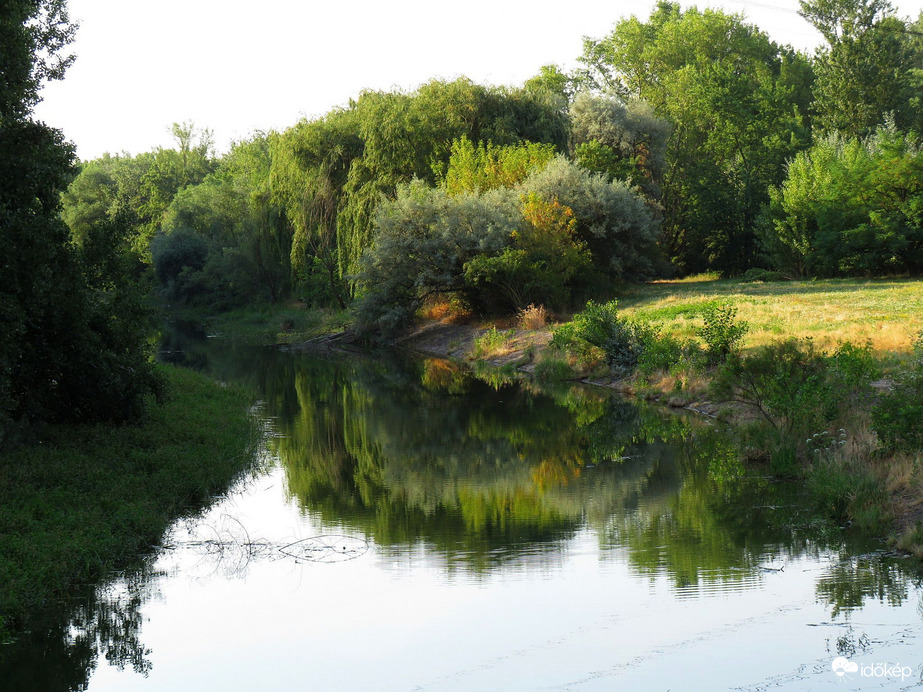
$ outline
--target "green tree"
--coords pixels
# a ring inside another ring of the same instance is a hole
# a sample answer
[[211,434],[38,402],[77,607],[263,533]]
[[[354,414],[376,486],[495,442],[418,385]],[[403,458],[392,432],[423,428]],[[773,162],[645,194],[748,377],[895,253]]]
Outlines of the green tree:
[[793,275],[806,276],[867,275],[898,272],[918,272],[923,270],[923,152],[917,139],[899,132],[893,126],[879,128],[875,135],[867,139],[847,138],[833,133],[818,141],[810,150],[798,154],[789,165],[786,180],[770,193],[771,201],[761,222],[761,239],[774,266]]
[[578,94],[570,108],[571,136],[574,158],[582,165],[592,171],[606,174],[609,178],[627,180],[642,187],[653,198],[659,197],[659,185],[663,178],[666,164],[665,159],[667,143],[670,133],[669,123],[655,115],[649,104],[636,100],[625,102],[620,99],[592,96],[586,92]]
[[825,38],[827,46],[818,53],[815,63],[816,77],[815,94],[816,122],[824,132],[839,132],[847,136],[860,137],[871,134],[890,115],[899,129],[920,131],[923,121],[920,111],[920,84],[917,70],[922,67],[923,52],[907,24],[895,16],[893,7],[888,0],[801,0],[801,13]]
[[374,245],[364,254],[359,279],[364,294],[358,306],[358,326],[364,330],[391,332],[409,323],[427,296],[442,293],[465,293],[469,288],[464,275],[465,263],[479,255],[494,256],[511,243],[513,233],[519,226],[518,192],[506,189],[491,190],[481,195],[470,194],[451,197],[443,188],[431,188],[419,180],[398,187],[396,199],[381,204],[377,211]]
[[314,121],[304,121],[271,139],[272,170],[270,188],[271,199],[285,210],[293,229],[290,263],[295,277],[303,283],[307,280],[313,268],[319,265],[326,281],[326,295],[342,307],[346,305],[346,288],[340,272],[340,253],[337,232],[340,208],[344,201],[344,189],[354,160],[361,156],[364,146],[358,130],[358,123],[354,109],[333,110],[322,118]]
[[440,171],[438,176],[449,194],[478,193],[503,187],[511,188],[522,182],[533,171],[539,170],[549,163],[555,156],[555,148],[553,144],[526,143],[503,146],[496,146],[490,142],[475,144],[465,136],[452,142],[450,158],[444,174]]
[[525,193],[532,193],[545,202],[556,201],[573,211],[575,223],[575,238],[590,251],[595,275],[582,277],[585,284],[596,283],[608,288],[619,282],[641,280],[654,275],[658,259],[657,246],[660,229],[659,221],[642,194],[624,181],[610,181],[605,175],[593,173],[560,155],[542,169],[534,172],[522,183],[521,188]]
[[525,91],[533,93],[542,93],[551,94],[560,98],[562,107],[570,103],[576,92],[577,88],[576,79],[573,75],[562,72],[558,65],[550,64],[541,67],[539,73],[525,81],[523,87]]
[[35,420],[128,420],[140,414],[147,393],[160,390],[145,343],[143,313],[128,274],[125,224],[118,218],[86,226],[75,244],[60,215],[61,195],[73,173],[74,151],[59,132],[31,118],[43,82],[61,77],[73,58],[61,54],[75,32],[62,0],[37,1],[11,0],[0,11],[0,124],[0,316],[0,440],[13,423]]
[[523,196],[521,203],[522,222],[520,228],[512,232],[512,243],[497,255],[479,254],[464,264],[464,274],[466,281],[474,286],[483,288],[479,296],[481,304],[498,303],[507,310],[522,309],[531,304],[564,307],[570,302],[572,285],[591,265],[591,256],[584,244],[575,238],[576,221],[572,210],[554,200],[547,202],[532,193]]
[[625,99],[641,99],[651,104],[656,115],[669,121],[673,128],[666,150],[666,168],[661,186],[664,218],[663,248],[681,272],[689,272],[712,267],[731,273],[745,269],[754,261],[756,247],[753,226],[770,185],[780,182],[784,161],[808,143],[804,106],[810,73],[805,57],[772,43],[766,35],[740,17],[713,10],[681,9],[677,3],[660,2],[646,23],[634,17],[620,21],[606,38],[585,41],[583,81],[588,86],[613,92]]
[[534,92],[477,85],[466,78],[450,82],[432,80],[413,93],[393,92],[363,92],[353,106],[363,144],[362,156],[353,160],[343,190],[343,201],[338,210],[337,233],[341,276],[356,273],[360,256],[371,244],[375,209],[382,197],[393,197],[399,184],[410,182],[415,176],[431,184],[436,181],[436,171],[444,169],[450,159],[452,142],[465,136],[472,142],[490,142],[500,147],[525,141],[551,143],[561,150],[566,146],[567,120],[558,98],[544,91]]

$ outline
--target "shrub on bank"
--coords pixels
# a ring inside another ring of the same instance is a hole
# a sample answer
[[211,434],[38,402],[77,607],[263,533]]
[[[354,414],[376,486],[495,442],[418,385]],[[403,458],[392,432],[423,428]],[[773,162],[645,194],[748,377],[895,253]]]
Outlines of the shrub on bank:
[[914,356],[909,366],[895,376],[891,389],[880,397],[872,412],[874,428],[884,449],[891,452],[923,450],[923,333],[920,333],[915,345]]

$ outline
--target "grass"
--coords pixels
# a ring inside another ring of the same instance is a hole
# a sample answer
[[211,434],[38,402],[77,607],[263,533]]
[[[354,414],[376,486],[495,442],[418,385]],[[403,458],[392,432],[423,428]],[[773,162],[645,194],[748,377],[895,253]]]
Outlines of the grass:
[[258,431],[248,412],[252,397],[241,388],[225,387],[191,371],[164,366],[170,385],[170,398],[164,405],[152,405],[144,422],[131,426],[56,426],[48,430],[43,440],[0,453],[0,616],[0,635],[28,627],[30,617],[94,580],[131,562],[158,542],[169,525],[179,517],[203,508],[251,466]]
[[470,357],[476,359],[494,357],[507,354],[511,351],[510,342],[512,341],[514,334],[513,330],[501,331],[495,327],[491,327],[478,337],[474,339],[473,346]]
[[250,305],[225,312],[213,314],[190,308],[170,309],[171,314],[179,319],[199,323],[211,334],[217,334],[230,340],[253,344],[267,345],[299,343],[315,337],[345,330],[351,320],[347,311],[323,308],[309,308],[299,301],[290,301],[286,303],[271,304],[267,303]]
[[751,324],[742,346],[746,350],[787,337],[812,337],[821,348],[848,340],[858,344],[869,340],[875,350],[885,354],[909,352],[914,336],[923,330],[923,279],[897,279],[868,280],[846,279],[760,283],[746,283],[734,280],[719,280],[709,276],[698,276],[679,281],[660,281],[629,289],[619,296],[619,310],[626,316],[634,315],[661,324],[666,332],[679,337],[693,337],[697,326],[701,326],[703,308],[716,301],[730,301],[738,310],[737,319]]

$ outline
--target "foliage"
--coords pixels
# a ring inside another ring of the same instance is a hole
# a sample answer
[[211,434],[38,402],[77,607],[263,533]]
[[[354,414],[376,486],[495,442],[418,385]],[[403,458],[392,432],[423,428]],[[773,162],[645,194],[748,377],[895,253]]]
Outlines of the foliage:
[[510,243],[513,231],[519,226],[519,213],[515,192],[503,189],[491,191],[481,195],[449,196],[444,189],[427,187],[421,180],[398,188],[396,199],[380,207],[377,214],[375,244],[364,256],[359,281],[365,292],[357,307],[357,322],[360,330],[378,330],[389,333],[408,323],[427,297],[438,293],[466,292],[469,287],[464,278],[465,264],[479,254],[495,255]]
[[750,328],[746,322],[741,323],[736,321],[737,308],[728,303],[711,303],[702,309],[703,326],[697,330],[698,336],[705,341],[708,359],[713,364],[723,363],[733,353],[738,351],[743,338]]
[[787,340],[759,348],[746,359],[733,352],[717,373],[711,387],[712,394],[720,400],[738,402],[751,407],[775,428],[790,432],[797,428],[803,431],[815,430],[831,419],[834,413],[831,395],[827,386],[823,359],[809,340],[803,344],[796,340]]
[[647,329],[642,332],[642,346],[637,363],[637,370],[643,375],[651,375],[658,372],[668,372],[681,362],[694,366],[696,361],[696,344],[692,342],[684,342],[668,334],[663,334],[659,328],[649,325]]
[[512,188],[522,182],[531,172],[542,169],[556,154],[554,145],[528,142],[499,147],[489,142],[482,142],[476,145],[464,136],[452,142],[449,162],[444,172],[437,165],[436,176],[451,195],[466,193],[480,193],[501,187]]
[[536,380],[541,383],[546,383],[563,382],[575,379],[575,373],[573,368],[564,360],[558,358],[546,357],[539,361],[535,366],[533,373]]
[[576,222],[574,228],[576,238],[586,245],[591,254],[594,268],[609,283],[641,280],[654,275],[660,226],[658,220],[641,193],[623,181],[610,181],[603,175],[593,173],[562,157],[558,157],[541,170],[530,175],[523,183],[524,190],[547,202],[555,200],[572,211]]
[[771,200],[762,227],[763,242],[776,268],[799,275],[815,276],[866,275],[903,271],[918,272],[923,268],[923,152],[917,139],[889,127],[880,128],[870,139],[863,140],[832,135],[818,141],[809,151],[798,154],[789,164],[785,182],[770,191]]
[[366,292],[358,309],[363,329],[378,326],[388,332],[408,322],[427,296],[437,293],[460,293],[479,310],[516,310],[535,302],[564,306],[578,287],[587,285],[591,267],[610,280],[637,280],[652,272],[657,222],[639,194],[622,183],[611,183],[560,157],[528,176],[517,190],[500,188],[479,194],[450,195],[445,188],[430,188],[421,180],[398,188],[396,200],[381,204],[376,221],[375,245],[366,253],[359,281]]
[[665,253],[683,273],[691,273],[714,267],[727,273],[746,270],[755,258],[753,224],[772,184],[780,182],[783,162],[810,141],[805,119],[810,105],[811,68],[806,57],[772,43],[765,34],[736,16],[717,10],[681,9],[678,3],[660,2],[646,22],[634,17],[619,21],[611,33],[600,39],[585,39],[582,61],[585,66],[583,81],[590,88],[611,90],[624,99],[640,99],[652,105],[654,114],[673,125],[665,156],[665,172],[661,186]]
[[509,342],[513,335],[512,330],[508,331],[499,331],[496,327],[492,327],[486,331],[474,340],[471,357],[478,358],[489,356],[501,349]]
[[559,99],[564,104],[569,103],[573,97],[577,87],[575,79],[573,75],[562,72],[558,65],[550,64],[541,67],[539,73],[533,77],[525,81],[523,87],[524,91],[531,93],[541,93],[548,94]]
[[283,211],[269,199],[268,179],[270,170],[269,143],[264,137],[257,135],[249,140],[236,143],[217,170],[199,184],[182,189],[174,197],[163,217],[161,231],[150,246],[154,267],[169,299],[207,305],[220,310],[247,302],[280,301],[287,296],[290,283],[289,259],[291,239]]
[[[522,222],[519,229],[512,231],[512,242],[497,255],[479,254],[464,264],[464,278],[471,287],[479,289],[476,299],[479,304],[489,306],[499,298],[507,309],[524,309],[526,305],[538,302],[563,307],[570,301],[573,280],[591,267],[591,257],[585,246],[574,238],[575,221],[573,211],[556,201],[546,202],[531,193],[523,197],[521,204]],[[493,297],[494,290],[500,295]]]
[[850,137],[865,137],[891,117],[899,129],[920,132],[922,126],[919,70],[923,59],[923,47],[914,42],[913,29],[904,21],[894,16],[894,9],[888,0],[801,0],[801,14],[821,32],[827,43],[815,57],[815,121],[820,132],[837,133]]
[[923,332],[916,341],[913,359],[908,366],[897,374],[889,391],[880,396],[872,410],[873,426],[878,436],[881,446],[888,451],[911,451],[918,452],[923,450]]
[[154,268],[157,278],[165,285],[174,287],[183,270],[199,271],[204,267],[208,253],[208,248],[204,240],[190,229],[180,228],[170,234],[158,234],[152,241],[151,249]]
[[0,17],[0,75],[0,238],[0,318],[0,443],[5,442],[14,425],[24,427],[36,421],[130,421],[142,413],[147,394],[161,391],[161,382],[153,370],[146,341],[147,318],[133,276],[136,260],[128,245],[128,222],[125,214],[97,215],[72,238],[60,216],[61,194],[73,172],[73,147],[65,143],[61,133],[31,119],[31,110],[44,80],[61,78],[71,58],[60,53],[74,35],[62,1],[19,2],[6,3]]
[[759,348],[746,358],[732,352],[716,374],[711,387],[712,394],[720,400],[741,403],[753,409],[774,428],[790,436],[801,436],[824,429],[839,413],[841,409],[857,398],[867,398],[872,380],[878,373],[870,345],[842,344],[832,355],[818,350],[811,340],[788,339]]
[[607,175],[609,179],[624,179],[643,188],[650,197],[659,197],[659,186],[665,172],[665,157],[670,128],[667,121],[655,115],[650,105],[642,101],[605,98],[583,92],[577,95],[570,107],[571,131],[574,159],[589,170]]
[[585,343],[600,348],[605,354],[607,364],[613,373],[621,375],[630,374],[636,367],[648,344],[656,340],[657,332],[652,326],[638,321],[627,320],[618,316],[617,301],[613,300],[606,303],[598,304],[590,300],[583,311],[574,315],[573,320],[555,329],[551,343],[552,347],[560,350],[581,352],[586,350]]
[[364,91],[350,107],[356,119],[362,144],[361,156],[352,159],[342,191],[342,201],[337,208],[337,237],[341,277],[356,273],[362,253],[371,246],[376,209],[383,195],[389,197],[395,194],[398,185],[409,183],[415,177],[430,183],[436,182],[435,171],[442,170],[449,160],[453,142],[465,137],[472,142],[490,142],[501,147],[526,141],[550,143],[561,149],[566,141],[566,120],[557,98],[549,93],[479,86],[466,79],[450,82],[431,80],[412,93]]

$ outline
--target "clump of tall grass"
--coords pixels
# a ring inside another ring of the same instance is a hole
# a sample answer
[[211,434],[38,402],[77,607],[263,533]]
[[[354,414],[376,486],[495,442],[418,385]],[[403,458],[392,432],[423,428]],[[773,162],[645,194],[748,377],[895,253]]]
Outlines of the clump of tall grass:
[[528,330],[537,330],[543,328],[548,322],[548,314],[544,306],[531,304],[527,307],[519,310],[517,314],[519,324],[521,329]]

